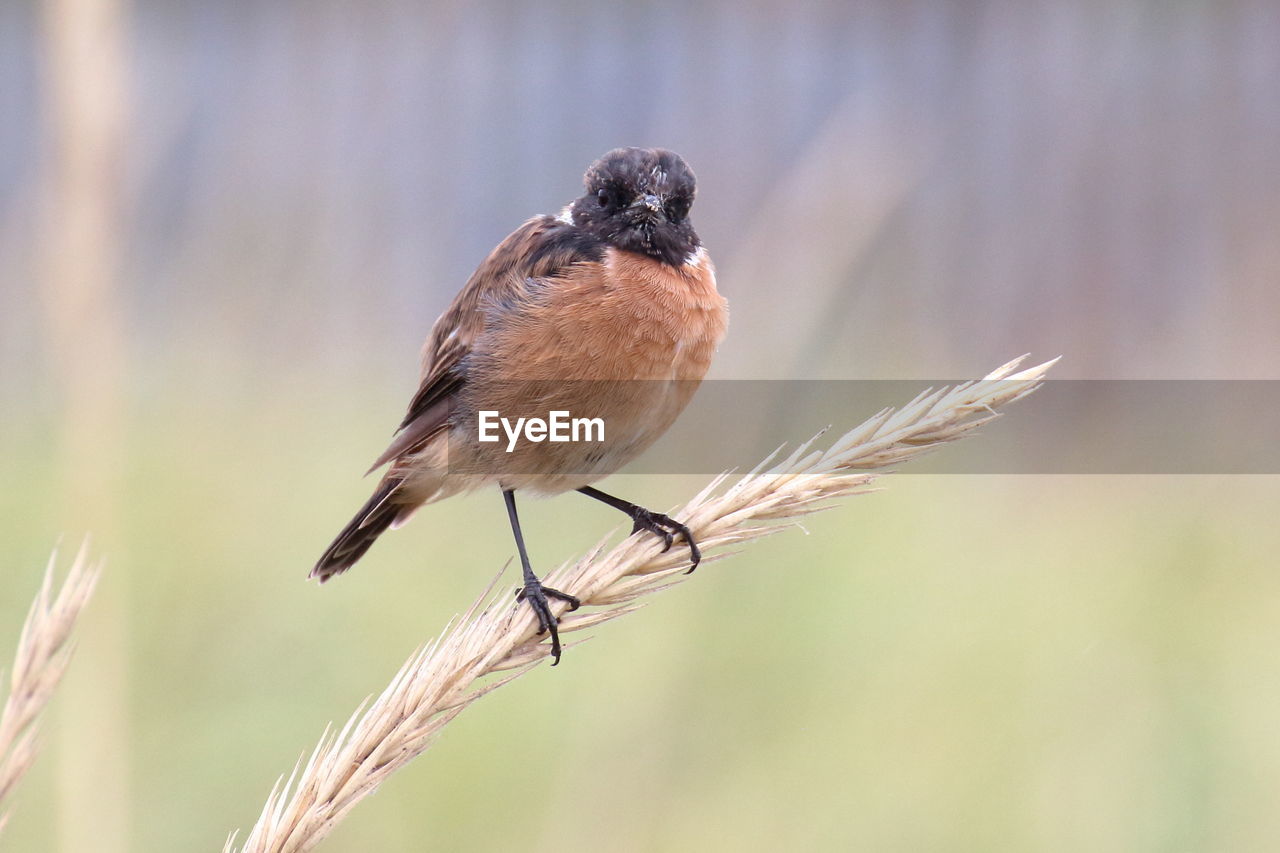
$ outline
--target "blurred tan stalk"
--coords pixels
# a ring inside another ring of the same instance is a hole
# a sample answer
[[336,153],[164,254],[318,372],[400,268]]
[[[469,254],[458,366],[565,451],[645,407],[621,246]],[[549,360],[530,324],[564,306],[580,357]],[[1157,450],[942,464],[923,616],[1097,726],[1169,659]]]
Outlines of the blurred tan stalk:
[[13,665],[8,696],[0,713],[0,833],[7,819],[6,800],[34,761],[37,749],[36,743],[40,719],[65,671],[73,651],[70,639],[80,614],[92,595],[100,573],[100,565],[89,561],[86,542],[80,549],[56,597],[52,596],[53,576],[57,558],[56,550],[50,558],[41,587],[29,611],[21,632]]
[[[130,108],[129,0],[43,0],[40,4],[41,109],[48,145],[41,163],[39,194],[41,218],[39,275],[52,384],[59,396],[59,469],[55,479],[63,525],[94,530],[108,539],[114,530],[120,459],[125,341],[121,287],[127,214],[125,186]],[[58,850],[122,853],[129,848],[129,785],[100,785],[100,778],[129,779],[125,700],[128,686],[124,633],[127,621],[117,588],[104,590],[94,614],[96,643],[85,651],[85,676],[68,685],[68,700],[60,709],[58,764]]]
[[[466,614],[453,622],[439,638],[409,658],[379,697],[358,709],[337,734],[326,731],[308,760],[272,790],[259,819],[240,848],[241,853],[294,853],[309,850],[325,838],[358,802],[426,749],[439,730],[479,697],[528,671],[550,653],[530,610],[491,584]],[[1021,358],[998,369],[980,381],[923,393],[899,410],[885,410],[844,435],[825,450],[811,450],[812,440],[766,470],[773,458],[726,487],[730,475],[720,475],[674,515],[688,524],[706,553],[714,553],[786,529],[778,523],[817,511],[834,499],[865,492],[875,476],[866,472],[896,465],[959,438],[998,416],[997,410],[1033,392],[1054,361],[1016,372]],[[547,575],[545,583],[578,596],[585,610],[565,614],[562,602],[560,632],[581,631],[638,609],[641,597],[685,580],[687,550],[675,547],[662,554],[651,537],[630,536],[607,551],[603,541],[578,560]],[[480,679],[505,670],[505,676],[479,684]],[[234,834],[225,844],[224,853],[236,850]]]

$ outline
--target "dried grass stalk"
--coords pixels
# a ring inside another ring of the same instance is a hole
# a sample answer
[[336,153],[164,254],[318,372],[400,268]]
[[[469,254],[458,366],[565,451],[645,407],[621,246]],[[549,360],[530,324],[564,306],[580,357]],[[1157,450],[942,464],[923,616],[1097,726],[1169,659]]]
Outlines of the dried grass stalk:
[[[537,635],[533,613],[492,584],[464,616],[453,621],[439,638],[410,657],[380,695],[360,707],[337,733],[327,730],[308,759],[274,787],[257,822],[239,849],[243,853],[294,853],[309,850],[326,837],[359,801],[428,747],[433,737],[473,701],[531,669],[550,654],[545,637]],[[996,410],[1033,392],[1054,361],[1019,371],[1020,358],[978,381],[924,393],[899,410],[884,410],[822,450],[811,449],[813,439],[767,469],[773,458],[726,487],[730,475],[720,475],[674,515],[690,526],[705,553],[727,556],[726,549],[786,529],[778,523],[821,509],[833,499],[865,492],[874,476],[866,472],[896,465],[961,437],[998,416]],[[660,552],[653,537],[630,536],[607,550],[603,540],[577,561],[549,573],[544,582],[579,597],[585,609],[567,614],[559,601],[563,634],[593,627],[639,608],[637,598],[682,582],[688,565],[685,548]],[[225,844],[225,853],[236,850],[234,834]],[[506,675],[480,683],[483,678],[501,672]]]
[[[51,555],[40,590],[31,606],[20,636],[10,680],[10,689],[0,716],[0,808],[34,761],[37,749],[36,740],[40,718],[66,669],[72,653],[71,635],[78,618],[91,597],[100,573],[100,564],[88,562],[87,541],[80,549],[64,582],[56,597],[52,596],[53,575],[58,551]],[[7,818],[7,813],[0,813],[0,831]]]

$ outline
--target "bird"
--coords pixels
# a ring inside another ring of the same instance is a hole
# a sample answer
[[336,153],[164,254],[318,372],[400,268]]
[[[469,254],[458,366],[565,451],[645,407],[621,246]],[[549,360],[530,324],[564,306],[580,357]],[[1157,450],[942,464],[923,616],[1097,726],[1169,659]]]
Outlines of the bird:
[[[610,150],[589,166],[583,177],[584,193],[555,215],[543,214],[527,220],[493,249],[435,323],[423,347],[419,386],[392,440],[367,473],[387,467],[371,497],[329,545],[310,574],[323,582],[353,566],[385,531],[403,525],[421,506],[495,484],[501,490],[522,569],[522,585],[516,594],[536,615],[539,636],[550,632],[552,666],[560,662],[561,646],[552,599],[577,610],[581,603],[574,595],[542,585],[531,566],[517,512],[516,492],[544,497],[575,491],[622,511],[633,521],[632,535],[648,533],[660,538],[665,552],[679,536],[688,545],[691,573],[702,559],[698,544],[685,523],[596,489],[592,484],[627,464],[663,434],[685,407],[705,375],[728,327],[728,301],[718,292],[714,267],[689,218],[696,190],[696,176],[682,157],[667,149],[627,147]],[[523,442],[479,440],[484,414],[523,416],[533,412],[569,412],[599,419],[602,427],[592,441],[540,441],[526,429]]]

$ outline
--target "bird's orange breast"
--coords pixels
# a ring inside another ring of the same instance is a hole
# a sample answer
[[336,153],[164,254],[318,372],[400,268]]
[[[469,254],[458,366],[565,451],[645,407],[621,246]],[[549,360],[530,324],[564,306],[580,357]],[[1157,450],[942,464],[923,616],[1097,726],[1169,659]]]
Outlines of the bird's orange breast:
[[713,266],[703,250],[678,268],[640,255],[611,249],[600,263],[574,265],[567,274],[542,280],[518,305],[498,310],[476,343],[469,365],[460,423],[469,425],[475,411],[492,410],[530,416],[558,409],[605,421],[605,441],[598,446],[547,443],[529,445],[510,455],[489,444],[475,450],[482,454],[494,453],[493,462],[523,476],[508,476],[503,481],[550,492],[576,487],[613,472],[645,449],[669,427],[691,398],[727,328],[727,304],[717,291]]
[[496,312],[475,348],[478,357],[471,362],[479,371],[500,370],[505,377],[535,380],[584,380],[699,379],[704,375],[727,326],[727,304],[716,290],[714,271],[705,252],[699,252],[691,262],[676,268],[643,256],[611,249],[600,263],[574,265],[568,272],[529,286],[534,290],[513,310]]

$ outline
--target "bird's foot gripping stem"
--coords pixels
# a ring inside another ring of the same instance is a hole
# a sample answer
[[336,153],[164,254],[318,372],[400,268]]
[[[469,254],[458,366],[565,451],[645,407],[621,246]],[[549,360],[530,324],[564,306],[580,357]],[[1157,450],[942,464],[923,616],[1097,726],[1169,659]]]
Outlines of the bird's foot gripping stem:
[[603,492],[590,486],[577,489],[580,493],[613,507],[627,514],[633,521],[632,534],[643,531],[657,535],[664,543],[664,552],[670,549],[673,544],[676,535],[682,536],[690,548],[691,566],[686,574],[691,573],[697,568],[701,560],[701,552],[689,528],[684,524],[664,514],[654,512],[638,505]]
[[562,650],[557,628],[559,621],[551,611],[549,599],[557,599],[568,603],[570,611],[577,610],[582,602],[574,596],[535,582],[526,584],[517,594],[517,599],[528,603],[538,620],[538,633],[543,634],[549,632],[552,640],[551,651],[553,659],[553,666],[559,663]]
[[676,535],[681,536],[689,546],[692,565],[685,574],[691,573],[697,568],[701,560],[701,552],[691,532],[688,527],[664,514],[651,511],[638,506],[629,514],[634,519],[632,534],[644,531],[657,535],[664,543],[664,552],[672,547]]

